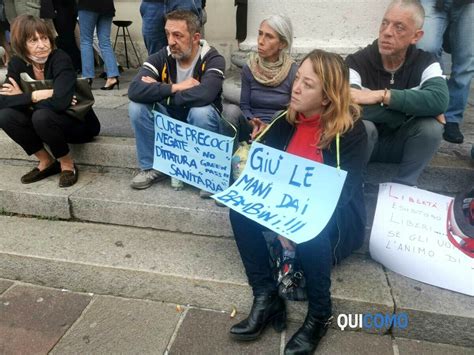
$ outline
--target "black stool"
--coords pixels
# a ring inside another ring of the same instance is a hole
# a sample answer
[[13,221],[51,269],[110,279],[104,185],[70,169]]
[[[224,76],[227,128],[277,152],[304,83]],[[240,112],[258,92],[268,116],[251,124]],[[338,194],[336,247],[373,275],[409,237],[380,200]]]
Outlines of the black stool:
[[[118,37],[123,37],[125,52],[126,60],[126,64],[127,68],[129,68],[129,64],[127,46],[127,37],[129,39],[133,49],[138,61],[138,65],[141,65],[141,60],[136,50],[130,35],[128,27],[132,24],[132,21],[127,21],[115,20],[114,19],[113,24],[117,26],[117,30],[114,45],[114,52],[116,47]],[[119,34],[120,29],[122,29],[123,34]]]

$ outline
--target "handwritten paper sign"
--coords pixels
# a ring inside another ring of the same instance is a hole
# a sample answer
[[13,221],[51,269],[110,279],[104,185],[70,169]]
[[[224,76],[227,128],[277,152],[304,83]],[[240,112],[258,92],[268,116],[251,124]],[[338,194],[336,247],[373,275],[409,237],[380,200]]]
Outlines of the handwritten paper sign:
[[301,243],[316,237],[327,224],[337,204],[347,173],[341,170],[303,158],[254,142],[251,147],[246,166],[238,180],[227,190],[212,197],[238,212],[279,234],[297,243]]
[[153,168],[198,188],[214,193],[222,191],[229,186],[231,156],[234,138],[221,135],[180,121],[155,111],[155,147]]
[[415,188],[393,183],[380,184],[376,211],[370,239],[370,251],[372,258],[393,271],[408,277],[430,284],[458,292],[474,296],[474,265],[473,260],[456,248],[449,240],[446,233],[446,228],[448,208],[452,198]]

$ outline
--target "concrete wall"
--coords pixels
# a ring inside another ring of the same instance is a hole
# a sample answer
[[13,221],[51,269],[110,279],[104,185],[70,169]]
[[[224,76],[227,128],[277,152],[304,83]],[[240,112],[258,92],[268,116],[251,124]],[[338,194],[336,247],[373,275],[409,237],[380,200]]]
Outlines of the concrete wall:
[[258,28],[262,19],[274,13],[287,15],[292,21],[294,33],[293,53],[306,53],[315,48],[322,48],[344,54],[349,54],[373,41],[377,36],[382,16],[390,0],[264,0],[249,1],[248,15],[248,35],[246,41],[240,45],[243,50],[255,49],[256,45]]

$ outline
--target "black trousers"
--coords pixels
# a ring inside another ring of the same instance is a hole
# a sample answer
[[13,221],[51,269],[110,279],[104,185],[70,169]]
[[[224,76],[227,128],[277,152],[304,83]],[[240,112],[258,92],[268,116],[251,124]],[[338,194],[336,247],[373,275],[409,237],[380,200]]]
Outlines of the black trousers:
[[[314,239],[297,245],[297,254],[300,260],[306,279],[308,301],[310,312],[323,319],[330,316],[332,312],[332,306],[330,296],[330,290],[331,282],[330,275],[333,262],[333,251],[338,241],[339,235],[335,220],[332,217],[325,229]],[[269,262],[269,252],[262,232],[269,230],[267,228],[230,209],[230,219],[235,238],[249,282],[255,295],[276,290],[276,284],[272,276],[272,272]]]
[[53,20],[58,36],[56,39],[56,43],[58,47],[68,53],[72,60],[75,69],[80,71],[82,67],[81,62],[81,55],[76,43],[74,31],[76,26],[77,18],[78,14],[75,0],[53,0],[54,9],[56,12],[56,16]]
[[0,127],[4,130],[6,134],[24,149],[27,154],[31,155],[44,148],[44,142],[48,145],[54,157],[59,158],[64,156],[69,153],[68,143],[85,143],[90,141],[100,132],[100,124],[95,114],[92,110],[87,114],[85,121],[81,121],[64,113],[57,113],[48,109],[42,109],[36,110],[32,113],[10,108],[5,108],[0,110]]

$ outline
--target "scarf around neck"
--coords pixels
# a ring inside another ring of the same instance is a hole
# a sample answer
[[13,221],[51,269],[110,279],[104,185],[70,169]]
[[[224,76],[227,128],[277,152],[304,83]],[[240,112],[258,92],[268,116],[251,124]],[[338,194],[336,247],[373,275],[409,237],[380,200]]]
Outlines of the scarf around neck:
[[256,81],[263,85],[271,87],[276,87],[280,85],[286,78],[290,70],[291,66],[294,62],[287,52],[281,52],[279,57],[276,62],[268,62],[260,58],[257,53],[251,53],[248,63],[249,68]]

